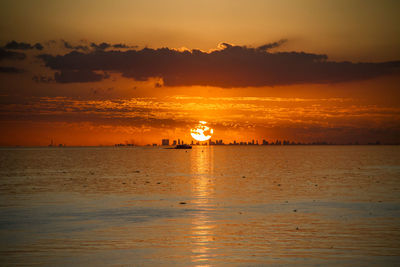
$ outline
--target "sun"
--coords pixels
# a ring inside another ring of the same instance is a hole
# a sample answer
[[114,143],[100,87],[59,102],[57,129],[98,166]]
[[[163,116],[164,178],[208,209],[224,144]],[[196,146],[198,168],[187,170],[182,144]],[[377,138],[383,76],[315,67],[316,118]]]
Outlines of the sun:
[[191,135],[195,140],[200,141],[206,141],[208,140],[212,137],[213,131],[214,130],[205,125],[208,123],[204,121],[199,121],[199,125],[198,123],[192,130],[191,128]]

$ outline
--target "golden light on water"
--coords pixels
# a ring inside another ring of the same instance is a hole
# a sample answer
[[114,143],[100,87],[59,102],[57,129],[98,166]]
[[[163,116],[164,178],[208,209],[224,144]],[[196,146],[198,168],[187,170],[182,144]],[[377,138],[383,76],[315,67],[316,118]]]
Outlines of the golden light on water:
[[190,237],[191,239],[192,262],[195,267],[202,267],[211,266],[210,261],[217,256],[215,251],[216,247],[215,240],[215,234],[216,222],[212,215],[217,209],[215,202],[215,190],[213,148],[209,146],[205,149],[201,148],[195,148],[192,150],[191,157],[192,190],[194,198],[191,203],[195,208],[196,212],[193,217]]
[[209,128],[206,124],[208,123],[205,121],[199,121],[199,124],[196,125],[194,129],[193,127],[191,130],[191,135],[195,140],[200,141],[205,141],[209,140],[212,136],[213,132],[213,129]]

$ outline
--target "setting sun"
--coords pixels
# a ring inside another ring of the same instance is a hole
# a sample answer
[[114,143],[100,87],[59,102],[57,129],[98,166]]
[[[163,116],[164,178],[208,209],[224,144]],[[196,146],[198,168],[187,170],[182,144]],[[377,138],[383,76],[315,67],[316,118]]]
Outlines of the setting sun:
[[191,129],[191,135],[195,140],[200,141],[206,141],[208,140],[212,137],[213,131],[214,130],[205,125],[208,123],[204,121],[199,121],[199,124],[196,125],[195,128]]

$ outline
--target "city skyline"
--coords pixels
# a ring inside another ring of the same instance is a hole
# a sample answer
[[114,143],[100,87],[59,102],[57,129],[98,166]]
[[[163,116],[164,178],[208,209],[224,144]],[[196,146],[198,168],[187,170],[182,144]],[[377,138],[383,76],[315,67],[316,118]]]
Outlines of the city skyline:
[[[269,141],[264,139],[259,142],[259,140],[241,141],[234,140],[231,142],[225,142],[221,139],[213,141],[211,138],[207,141],[203,141],[191,140],[190,142],[186,142],[180,139],[175,140],[166,139],[162,139],[161,142],[143,145],[144,146],[162,146],[173,147],[179,145],[205,146],[252,146],[285,145],[400,145],[399,143],[381,143],[378,139],[376,142],[362,143],[358,142],[342,143],[335,143],[323,141],[306,142],[302,142],[287,140],[278,140],[280,139]],[[131,142],[126,141],[125,143],[118,143],[113,146],[139,146]]]

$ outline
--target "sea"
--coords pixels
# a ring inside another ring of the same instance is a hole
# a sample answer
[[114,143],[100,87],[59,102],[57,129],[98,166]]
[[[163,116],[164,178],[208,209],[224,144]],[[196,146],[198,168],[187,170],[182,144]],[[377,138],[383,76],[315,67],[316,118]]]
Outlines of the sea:
[[60,147],[0,148],[0,266],[319,266],[400,266],[400,146],[333,146],[195,146],[191,149],[164,149],[160,147]]

